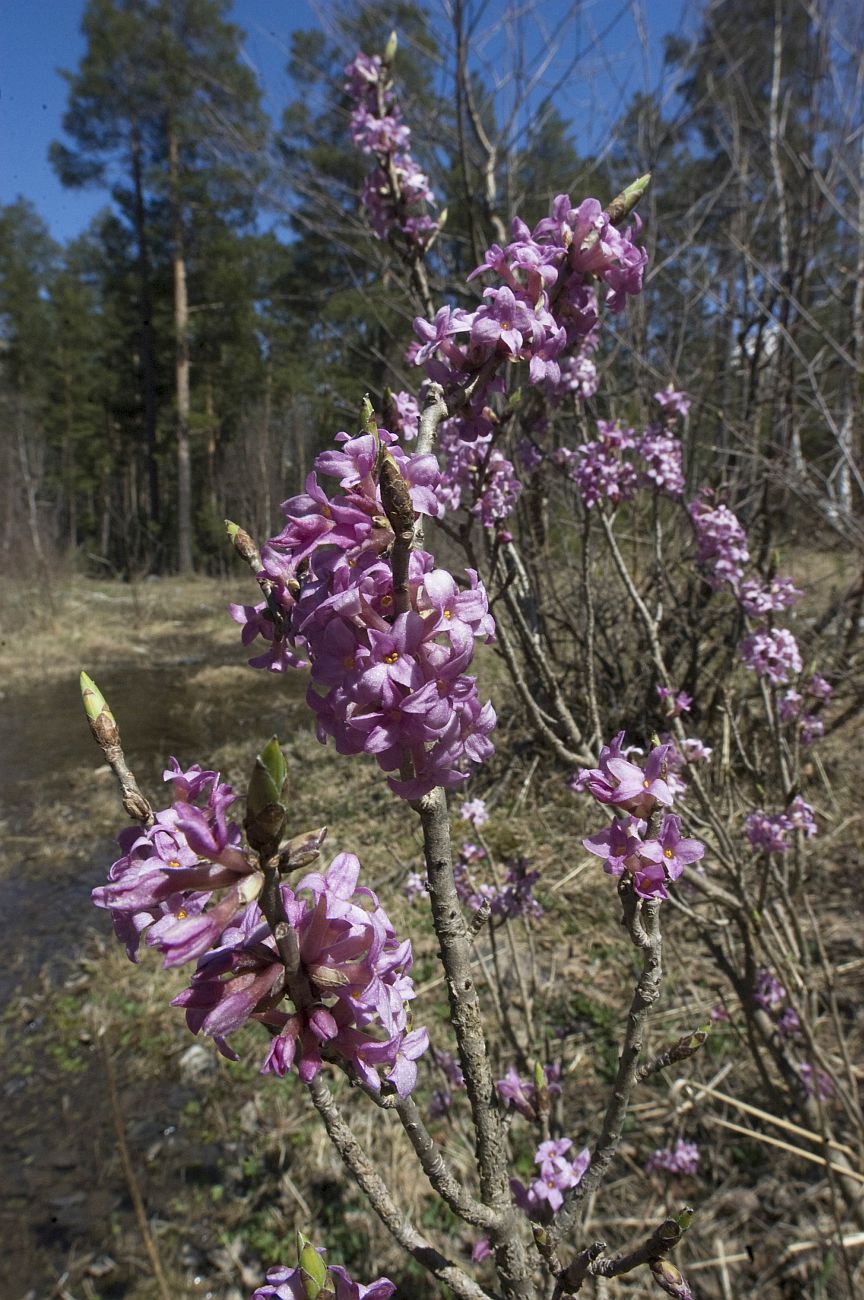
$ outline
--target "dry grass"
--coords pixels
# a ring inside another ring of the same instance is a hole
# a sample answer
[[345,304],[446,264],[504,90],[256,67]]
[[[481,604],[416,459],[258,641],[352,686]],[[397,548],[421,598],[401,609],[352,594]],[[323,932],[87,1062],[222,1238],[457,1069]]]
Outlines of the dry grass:
[[[240,1036],[242,1062],[233,1066],[190,1038],[169,1000],[184,984],[182,972],[162,972],[150,953],[134,968],[108,938],[103,915],[91,922],[83,888],[102,879],[118,814],[111,782],[96,774],[98,754],[82,746],[73,768],[43,755],[48,718],[31,730],[24,704],[66,684],[82,664],[113,687],[110,696],[143,784],[155,793],[161,761],[176,746],[182,759],[210,761],[242,786],[256,748],[275,730],[284,742],[296,776],[293,799],[297,830],[328,822],[331,848],[355,850],[398,927],[411,926],[417,957],[417,1023],[427,1023],[435,1047],[452,1049],[431,930],[421,904],[406,903],[401,882],[420,863],[418,835],[371,763],[351,762],[316,744],[301,702],[302,685],[247,672],[223,606],[238,590],[215,582],[159,581],[132,588],[72,581],[36,607],[23,594],[7,606],[0,656],[7,698],[41,760],[33,774],[17,775],[7,819],[3,875],[22,917],[11,963],[16,981],[4,1019],[7,1202],[0,1293],[14,1300],[52,1296],[145,1300],[158,1295],[121,1167],[101,1039],[108,1047],[135,1179],[172,1296],[248,1296],[267,1263],[286,1257],[294,1228],[310,1231],[365,1282],[383,1272],[399,1281],[399,1300],[424,1300],[440,1294],[409,1267],[346,1179],[296,1080],[259,1078],[260,1042],[251,1029]],[[698,1211],[678,1261],[705,1300],[850,1296],[864,1286],[860,1227],[834,1222],[825,1152],[815,1133],[779,1124],[758,1087],[733,1009],[732,1023],[717,1027],[700,1055],[650,1080],[638,1093],[612,1180],[589,1209],[584,1237],[605,1239],[613,1252],[633,1246],[665,1214],[692,1203]],[[487,838],[499,857],[524,852],[541,871],[545,919],[529,933],[515,926],[516,953],[534,984],[537,1047],[563,1063],[566,1089],[556,1117],[578,1150],[596,1135],[634,976],[633,956],[620,933],[613,894],[579,844],[585,829],[560,772],[535,763],[517,711],[503,706],[497,765],[483,788],[493,810]],[[834,961],[837,999],[852,1034],[864,992],[864,959],[848,857],[857,809],[846,794],[854,760],[839,742],[824,755],[832,830],[819,900],[823,940]],[[338,1085],[361,1140],[374,1149],[406,1212],[450,1254],[466,1259],[474,1238],[434,1201],[391,1119]],[[649,1055],[705,1022],[723,987],[689,932],[686,917],[668,910],[664,997],[650,1028]],[[485,934],[478,942],[478,974],[498,1071],[513,1063],[513,1050],[486,981],[500,985],[499,1007],[524,1025],[525,1011],[510,954],[499,934],[497,959]],[[647,1154],[680,1136],[701,1144],[700,1177],[666,1180],[643,1172]],[[449,1116],[432,1124],[460,1174],[472,1178],[471,1140],[463,1097],[457,1096]],[[511,1129],[519,1174],[529,1177],[536,1136],[518,1116]],[[610,1293],[642,1298],[654,1293],[648,1274],[636,1273],[610,1285]],[[67,880],[69,862],[76,864],[58,916],[52,875]],[[427,1059],[421,1101],[443,1081]],[[38,889],[35,907],[17,875],[23,861]]]

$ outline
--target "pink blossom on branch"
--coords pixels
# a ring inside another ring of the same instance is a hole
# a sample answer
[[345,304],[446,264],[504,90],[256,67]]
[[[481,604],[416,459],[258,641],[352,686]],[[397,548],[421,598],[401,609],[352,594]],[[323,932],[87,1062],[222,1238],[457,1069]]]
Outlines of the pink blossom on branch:
[[311,660],[311,681],[306,699],[316,715],[319,740],[332,737],[340,754],[370,753],[389,776],[390,786],[403,797],[414,800],[437,785],[453,788],[467,781],[466,767],[489,757],[495,717],[491,704],[480,704],[474,676],[468,675],[475,638],[491,640],[495,633],[484,586],[471,569],[462,587],[423,550],[411,550],[408,569],[409,611],[396,615],[391,564],[385,556],[395,537],[386,517],[376,471],[380,447],[386,447],[407,485],[415,512],[437,515],[440,476],[434,455],[406,455],[390,431],[380,428],[375,435],[338,435],[339,446],[316,457],[316,471],[339,478],[342,493],[327,493],[310,474],[306,493],[284,502],[285,528],[262,547],[262,577],[272,582],[286,632],[281,637],[274,623],[264,621],[265,605],[254,608],[256,634],[271,639],[271,651],[251,662],[283,663],[283,641]]
[[[469,278],[491,273],[498,282],[484,290],[484,301],[471,313],[443,307],[431,323],[419,317],[413,322],[421,345],[410,350],[410,359],[451,394],[472,386],[470,404],[452,420],[445,473],[450,508],[468,504],[488,528],[512,510],[519,484],[510,483],[497,508],[489,508],[489,487],[479,470],[478,452],[469,455],[463,448],[482,438],[494,443],[495,427],[486,414],[492,395],[504,389],[512,363],[525,362],[527,384],[541,388],[556,401],[573,392],[586,397],[596,390],[596,368],[589,358],[597,341],[593,333],[598,319],[597,284],[606,284],[606,306],[613,311],[623,310],[627,297],[640,293],[647,254],[635,241],[639,220],[627,231],[617,230],[596,199],[587,199],[575,208],[566,194],[555,198],[550,215],[532,230],[518,218],[512,223],[513,240],[504,248],[494,244]],[[614,457],[607,447],[596,454],[611,465],[597,467],[602,481],[594,498],[627,499],[629,479],[636,485],[636,469],[625,464],[621,471],[625,480],[616,494],[609,490]],[[664,486],[672,470],[659,467],[652,449],[653,473],[663,475]],[[594,473],[591,448],[585,450],[586,474]],[[485,455],[486,460],[502,454],[493,445]],[[473,503],[463,500],[470,487]]]
[[[604,861],[604,871],[618,878],[628,877],[640,898],[668,899],[667,884],[678,879],[686,868],[704,857],[704,846],[698,840],[682,837],[679,816],[659,810],[672,806],[673,796],[667,774],[672,747],[669,742],[655,746],[643,767],[624,757],[624,732],[601,750],[598,769],[582,769],[572,786],[578,792],[587,791],[601,804],[612,805],[630,815],[615,818],[609,826],[582,840],[586,849]],[[654,832],[647,836],[650,822]]]
[[427,212],[427,207],[434,204],[435,198],[428,179],[410,154],[411,130],[404,122],[390,82],[389,68],[380,57],[361,53],[344,69],[347,79],[344,89],[354,102],[351,118],[351,139],[363,153],[375,157],[376,165],[364,182],[362,202],[375,238],[383,240],[398,233],[408,246],[422,251],[428,247],[439,229],[438,222]]
[[[388,1300],[396,1292],[396,1286],[386,1278],[381,1278],[367,1286],[354,1282],[343,1267],[333,1264],[326,1269],[327,1294],[335,1300]],[[310,1292],[304,1281],[304,1270],[280,1265],[268,1269],[265,1284],[256,1289],[250,1300],[308,1300]],[[317,1253],[322,1256],[323,1251],[319,1249]]]
[[[111,912],[116,932],[134,961],[141,936],[164,954],[166,967],[197,962],[189,985],[171,1004],[184,1007],[189,1029],[212,1036],[225,1056],[235,1056],[225,1039],[252,1019],[266,1024],[273,1034],[262,1069],[282,1075],[294,1067],[306,1082],[321,1068],[323,1049],[352,1065],[371,1087],[381,1088],[379,1069],[404,1097],[416,1083],[416,1060],[429,1043],[425,1028],[411,1029],[407,1004],[413,999],[411,942],[399,940],[372,890],[358,886],[360,863],[352,854],[337,855],[324,873],[310,872],[292,889],[282,885],[283,914],[296,937],[300,961],[299,973],[308,988],[308,996],[290,1012],[282,1009],[288,978],[279,949],[258,904],[265,877],[241,842],[240,828],[224,816],[236,796],[215,774],[195,766],[184,772],[174,760],[164,776],[174,787],[175,800],[171,808],[156,813],[152,828],[135,827],[120,834],[123,856],[110,868],[108,884],[93,891],[93,903]],[[308,849],[316,856],[324,835],[320,831],[309,838]]]
[[764,677],[772,685],[785,685],[791,678],[802,671],[803,663],[796,639],[788,629],[780,628],[772,631],[764,630],[754,632],[740,643],[738,651],[742,663],[759,677]]
[[648,1159],[645,1166],[647,1172],[661,1172],[682,1176],[691,1176],[697,1173],[700,1160],[700,1153],[697,1144],[678,1139],[673,1147],[655,1150]]
[[548,1223],[563,1204],[565,1191],[579,1184],[590,1164],[590,1152],[586,1147],[572,1160],[567,1157],[573,1145],[568,1138],[544,1141],[537,1149],[534,1160],[539,1167],[539,1175],[526,1187],[519,1179],[511,1179],[510,1186],[514,1201],[531,1220]]

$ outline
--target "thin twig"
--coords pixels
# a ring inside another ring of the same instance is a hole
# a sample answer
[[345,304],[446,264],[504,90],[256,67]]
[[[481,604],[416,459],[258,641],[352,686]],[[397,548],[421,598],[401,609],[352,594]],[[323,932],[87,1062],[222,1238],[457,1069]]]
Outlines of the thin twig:
[[126,1138],[124,1121],[118,1093],[115,1074],[108,1046],[106,1028],[101,1027],[98,1034],[106,1082],[108,1097],[120,1160],[142,1241],[161,1300],[173,1300],[173,1294],[164,1275],[156,1243],[149,1225],[143,1199]]
[[631,1094],[637,1080],[639,1057],[643,1047],[647,1023],[651,1008],[659,996],[662,973],[662,944],[658,901],[639,901],[628,878],[623,878],[618,887],[626,923],[633,942],[642,949],[643,967],[631,1001],[618,1069],[599,1138],[592,1154],[591,1164],[579,1184],[566,1194],[564,1204],[555,1219],[553,1243],[558,1243],[571,1225],[581,1202],[601,1184],[619,1146]]

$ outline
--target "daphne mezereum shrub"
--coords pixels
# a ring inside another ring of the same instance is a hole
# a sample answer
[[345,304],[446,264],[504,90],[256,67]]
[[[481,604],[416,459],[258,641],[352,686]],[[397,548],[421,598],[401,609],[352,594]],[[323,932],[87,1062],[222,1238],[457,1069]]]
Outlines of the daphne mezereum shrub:
[[[455,1295],[471,1300],[576,1295],[588,1275],[611,1278],[646,1264],[657,1287],[684,1300],[690,1288],[669,1257],[691,1220],[688,1207],[661,1222],[638,1247],[617,1255],[580,1236],[580,1206],[600,1192],[618,1151],[633,1091],[642,1081],[700,1048],[707,1030],[687,1034],[654,1060],[643,1060],[646,1025],[662,983],[661,907],[680,903],[715,945],[711,906],[736,917],[745,955],[717,946],[714,954],[797,1104],[826,1101],[836,1086],[791,990],[752,919],[778,880],[791,897],[805,842],[817,832],[814,810],[797,789],[793,758],[818,737],[831,685],[805,662],[792,631],[777,623],[801,595],[788,577],[761,573],[752,562],[746,531],[727,501],[706,485],[688,500],[681,429],[691,400],[672,385],[653,393],[660,415],[641,430],[608,418],[571,446],[548,431],[599,391],[597,353],[603,312],[620,313],[641,289],[647,256],[631,213],[648,180],[644,177],[610,204],[560,195],[533,230],[516,217],[511,243],[491,246],[472,276],[487,283],[473,310],[447,304],[431,311],[424,261],[441,226],[427,179],[414,161],[392,85],[392,44],[383,58],[360,54],[347,70],[353,138],[374,164],[362,195],[374,236],[402,252],[423,308],[407,358],[427,375],[422,393],[386,397],[387,428],[365,402],[358,430],[343,432],[319,455],[302,491],[282,504],[283,528],[261,546],[234,523],[228,534],[255,574],[263,600],[230,608],[255,667],[278,674],[304,669],[318,738],[345,756],[372,755],[408,817],[419,816],[426,869],[407,878],[412,907],[431,909],[456,1047],[428,1052],[428,1031],[412,1022],[411,940],[397,933],[350,851],[319,865],[326,831],[292,826],[287,764],[275,738],[259,754],[243,803],[215,771],[170,761],[168,806],[156,812],[126,765],[115,720],[94,683],[82,676],[87,715],[135,823],[120,834],[121,854],[94,895],[134,961],[142,942],[191,975],[176,1000],[192,1032],[209,1035],[223,1054],[236,1060],[230,1037],[243,1026],[259,1026],[261,1071],[300,1079],[347,1168],[397,1243]],[[517,855],[491,883],[475,877],[494,857],[483,837],[488,811],[482,797],[463,798],[456,812],[473,837],[453,852],[447,798],[490,758],[496,717],[471,671],[476,641],[499,646],[538,736],[571,769],[570,788],[602,805],[610,819],[582,842],[615,882],[624,928],[640,965],[604,1114],[565,1118],[569,1132],[594,1128],[594,1140],[581,1151],[551,1122],[551,1099],[561,1102],[561,1065],[532,1059],[493,1078],[486,1027],[472,973],[472,943],[479,929],[532,924],[542,913],[539,872]],[[600,529],[627,608],[644,638],[644,673],[663,728],[642,752],[602,714],[588,629],[583,693],[572,703],[545,641],[542,620],[530,621],[515,513],[521,495],[543,474],[556,475],[588,541]],[[616,510],[648,521],[652,582],[663,569],[660,505],[688,530],[688,580],[725,604],[738,646],[727,663],[763,701],[778,767],[773,812],[751,805],[734,827],[707,785],[714,737],[686,735],[683,718],[701,703],[670,659],[676,646],[615,538]],[[412,1223],[338,1104],[327,1079],[341,1072],[357,1087],[356,1102],[394,1111],[432,1189],[476,1238],[465,1258],[450,1258]],[[360,1286],[301,1235],[295,1263],[274,1265],[254,1296],[385,1300],[396,1288],[386,1277]],[[430,1117],[447,1114],[456,1092],[467,1094],[475,1143],[476,1181],[461,1181],[429,1131],[414,1095],[420,1071],[431,1088]],[[466,565],[451,572],[426,548],[424,521],[463,518]],[[642,1157],[655,1174],[695,1178],[700,1158],[696,1144],[680,1138]],[[528,1124],[537,1173],[527,1184],[513,1175],[517,1127]],[[470,528],[480,529],[485,578],[475,557]],[[494,585],[503,616],[493,619],[487,589]],[[705,842],[687,833],[692,808]],[[522,480],[504,448],[516,444]]]

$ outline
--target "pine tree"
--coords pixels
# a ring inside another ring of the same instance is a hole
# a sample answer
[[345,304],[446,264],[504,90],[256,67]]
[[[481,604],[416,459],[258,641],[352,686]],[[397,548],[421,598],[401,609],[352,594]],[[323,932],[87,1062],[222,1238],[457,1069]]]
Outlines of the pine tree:
[[241,31],[227,20],[227,0],[89,0],[82,26],[88,45],[77,74],[66,74],[71,90],[63,127],[75,146],[54,145],[51,156],[65,184],[110,184],[119,215],[135,234],[140,368],[152,520],[159,517],[157,367],[154,327],[159,270],[155,265],[166,242],[171,251],[174,352],[174,395],[173,432],[176,460],[177,563],[183,573],[193,568],[193,481],[190,433],[193,399],[189,288],[191,258],[208,256],[195,232],[208,209],[219,210],[226,228],[241,231],[254,221],[254,193],[261,166],[266,125],[254,76],[241,60]]

